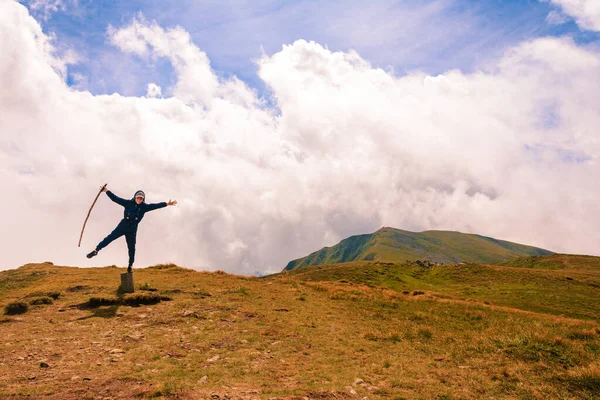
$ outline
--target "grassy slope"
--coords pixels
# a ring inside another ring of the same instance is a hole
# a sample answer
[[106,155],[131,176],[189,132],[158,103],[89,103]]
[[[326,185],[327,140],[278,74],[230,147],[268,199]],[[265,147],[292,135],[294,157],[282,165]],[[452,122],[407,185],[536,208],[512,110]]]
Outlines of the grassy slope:
[[580,318],[600,320],[600,257],[564,255],[563,254],[518,258],[499,266],[495,265],[467,263],[438,265],[432,268],[421,267],[412,263],[355,262],[307,268],[290,272],[294,278],[306,281],[328,281],[347,280],[357,283],[387,287],[397,291],[412,290],[426,290],[463,299],[475,299],[503,306],[508,306],[530,311]]
[[[468,285],[442,268],[426,272],[412,265],[405,282],[390,279],[399,264],[356,265],[352,268],[318,267],[258,279],[218,273],[202,273],[176,267],[138,269],[135,273],[136,284],[154,288],[173,299],[150,306],[133,307],[113,305],[89,309],[77,307],[93,297],[113,298],[121,269],[112,267],[83,269],[42,264],[29,265],[14,271],[0,272],[0,307],[16,300],[30,300],[38,293],[58,291],[62,294],[54,304],[34,307],[22,316],[0,316],[0,398],[17,398],[82,399],[109,396],[116,398],[164,398],[209,399],[214,391],[222,398],[283,399],[319,398],[422,399],[595,398],[600,386],[600,326],[598,322],[516,310],[478,301],[475,295],[464,301],[454,290]],[[567,268],[548,272],[569,274],[575,283],[588,279],[597,281],[598,271],[595,266],[575,272]],[[469,266],[456,269],[470,279],[486,275],[477,271],[491,266]],[[374,285],[378,281],[394,286],[396,290]],[[536,268],[518,268],[520,272],[536,273]],[[414,295],[421,286],[429,288],[423,295]],[[40,362],[46,362],[50,368],[40,368]]]
[[479,263],[495,263],[505,261],[516,257],[530,255],[543,255],[552,254],[549,251],[533,247],[495,239],[483,236],[449,231],[428,231],[417,233],[391,228],[383,228],[372,234],[353,236],[344,240],[335,246],[324,248],[305,257],[291,261],[284,270],[292,270],[314,265],[320,265],[363,260],[389,261],[396,262],[408,260],[413,261],[420,259],[426,259],[442,263],[450,263],[464,260]]

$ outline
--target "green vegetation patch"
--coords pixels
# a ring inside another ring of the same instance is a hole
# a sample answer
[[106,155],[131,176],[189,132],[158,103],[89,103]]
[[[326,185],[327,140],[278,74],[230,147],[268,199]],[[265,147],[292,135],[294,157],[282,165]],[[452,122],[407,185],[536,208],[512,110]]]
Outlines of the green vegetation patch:
[[502,344],[501,346],[506,354],[511,357],[517,359],[527,362],[543,362],[549,364],[559,365],[565,368],[577,366],[579,360],[574,349],[565,342],[560,340],[552,340],[547,338],[537,337],[521,337],[507,343]]

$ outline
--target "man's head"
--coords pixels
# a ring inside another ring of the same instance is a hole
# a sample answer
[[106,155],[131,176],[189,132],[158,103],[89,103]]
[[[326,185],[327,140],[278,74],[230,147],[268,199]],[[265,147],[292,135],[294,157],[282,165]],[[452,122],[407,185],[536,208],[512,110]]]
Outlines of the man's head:
[[145,194],[142,190],[138,190],[135,194],[134,197],[135,201],[137,204],[141,204],[144,200],[145,198]]

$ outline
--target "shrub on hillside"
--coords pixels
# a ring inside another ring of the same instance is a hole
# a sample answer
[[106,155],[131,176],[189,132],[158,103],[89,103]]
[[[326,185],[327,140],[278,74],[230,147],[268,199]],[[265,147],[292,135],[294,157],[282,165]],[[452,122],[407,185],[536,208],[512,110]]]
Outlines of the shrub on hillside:
[[167,263],[169,264],[159,264],[152,266],[149,267],[149,268],[161,270],[164,269],[174,268],[178,268],[178,266],[172,263]]
[[193,296],[198,298],[203,299],[207,297],[211,297],[212,296],[211,294],[207,292],[202,290],[199,290],[194,293],[193,292]]
[[161,296],[157,294],[138,294],[126,296],[123,300],[123,304],[131,306],[147,305],[156,304],[161,301]]
[[119,304],[119,299],[115,298],[97,297],[91,297],[88,302],[88,306],[92,308],[96,308],[102,306],[112,305]]
[[5,314],[8,315],[14,315],[26,313],[28,309],[28,305],[26,303],[22,302],[15,302],[8,304],[5,308]]
[[49,297],[43,296],[45,297],[34,298],[36,299],[31,300],[29,304],[32,305],[46,305],[51,304],[53,303],[53,299]]
[[144,293],[142,294],[129,294],[118,298],[110,297],[91,297],[87,303],[87,307],[93,308],[97,308],[102,306],[123,305],[133,306],[157,304],[161,301],[167,301],[172,300],[168,297],[153,293],[151,294]]
[[150,291],[157,291],[157,289],[152,287],[149,283],[145,282],[139,286],[139,290]]
[[27,295],[26,297],[48,297],[54,299],[52,300],[56,300],[60,297],[61,293],[59,292],[53,291],[49,291],[51,292],[34,292]]

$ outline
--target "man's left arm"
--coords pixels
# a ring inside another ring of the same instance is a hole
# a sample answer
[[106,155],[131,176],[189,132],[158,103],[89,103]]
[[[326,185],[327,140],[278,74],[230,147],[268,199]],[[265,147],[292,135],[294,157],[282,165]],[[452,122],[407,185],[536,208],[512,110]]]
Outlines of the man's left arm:
[[172,206],[177,204],[177,201],[175,200],[171,201],[170,199],[169,202],[164,202],[148,204],[147,207],[146,212],[152,211],[157,209],[162,208],[169,206]]

